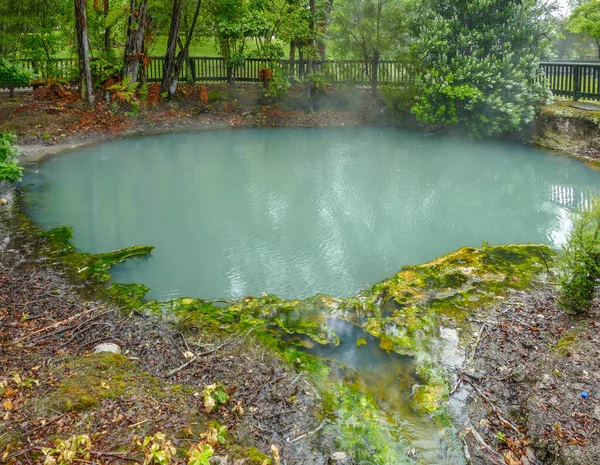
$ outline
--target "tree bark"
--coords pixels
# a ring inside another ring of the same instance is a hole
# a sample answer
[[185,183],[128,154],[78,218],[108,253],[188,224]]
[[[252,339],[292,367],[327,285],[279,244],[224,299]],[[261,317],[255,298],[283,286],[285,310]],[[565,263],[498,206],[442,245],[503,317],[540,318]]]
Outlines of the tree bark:
[[380,59],[380,53],[378,50],[374,50],[373,55],[372,63],[371,64],[372,68],[371,73],[371,87],[373,97],[377,96],[378,88],[378,67]]
[[95,98],[94,98],[90,64],[89,53],[89,45],[86,10],[86,0],[74,0],[75,9],[76,27],[78,49],[79,67],[80,92],[83,99],[89,104],[94,104]]
[[[110,38],[111,29],[110,26],[106,26],[108,27],[105,27],[104,40],[104,49],[106,53],[110,52],[111,47]],[[109,11],[109,0],[104,0],[103,3],[103,11],[105,19],[107,18]]]
[[[165,61],[163,72],[163,80],[161,86],[161,92],[168,92],[170,96],[174,95],[176,91],[180,74],[184,63],[188,57],[188,52],[194,33],[202,2],[198,0],[193,18],[186,39],[185,44],[181,42],[180,36],[181,20],[183,8],[183,4],[182,0],[175,0],[174,2]],[[180,53],[175,57],[178,42],[180,47]],[[194,75],[192,69],[192,76]]]
[[307,99],[311,99],[312,95],[312,79],[313,69],[314,49],[315,41],[314,37],[315,21],[315,15],[316,9],[315,0],[310,0],[309,4],[311,17],[310,20],[310,29],[309,50],[310,54],[308,58],[307,68],[307,72],[308,78],[306,84],[305,90]]
[[136,0],[131,0],[126,43],[124,55],[124,61],[123,78],[130,78],[131,82],[136,82],[138,78],[139,66],[143,59],[143,49],[145,36],[146,20],[146,16],[148,0],[140,0],[139,7]]
[[177,78],[174,73],[176,66],[176,57],[177,45],[180,33],[182,12],[183,10],[183,0],[174,0],[170,26],[163,70],[163,79],[161,85],[161,93],[168,92],[171,94],[170,90],[173,80]]

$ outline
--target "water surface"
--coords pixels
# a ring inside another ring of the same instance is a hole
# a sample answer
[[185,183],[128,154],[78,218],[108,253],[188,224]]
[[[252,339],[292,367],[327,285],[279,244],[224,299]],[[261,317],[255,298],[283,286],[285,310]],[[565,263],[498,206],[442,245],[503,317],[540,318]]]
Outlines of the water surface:
[[591,170],[578,161],[550,154],[520,144],[468,140],[457,137],[430,137],[401,129],[351,128],[345,129],[255,129],[166,135],[119,140],[51,158],[28,170],[23,183],[32,185],[25,197],[28,212],[44,228],[73,225],[75,246],[84,251],[101,252],[142,243],[157,246],[151,258],[123,264],[114,270],[115,279],[124,282],[141,282],[153,288],[149,297],[163,300],[178,296],[233,297],[271,292],[283,297],[306,297],[319,292],[345,297],[398,271],[402,265],[427,261],[465,245],[534,242],[559,247],[569,229],[568,211],[584,203],[600,180],[600,172]]

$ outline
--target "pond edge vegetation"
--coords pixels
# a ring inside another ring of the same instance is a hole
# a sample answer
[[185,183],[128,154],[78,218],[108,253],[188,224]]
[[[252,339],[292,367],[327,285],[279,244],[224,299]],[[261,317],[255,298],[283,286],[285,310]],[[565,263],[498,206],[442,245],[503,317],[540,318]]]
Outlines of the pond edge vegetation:
[[[531,245],[489,246],[484,243],[480,249],[464,248],[426,264],[403,267],[398,274],[375,285],[354,297],[336,299],[323,295],[301,300],[283,300],[271,295],[227,301],[225,306],[195,298],[181,298],[166,302],[145,302],[143,298],[148,289],[140,284],[105,284],[109,277],[109,266],[129,258],[143,256],[153,251],[151,246],[136,246],[120,251],[94,255],[76,252],[69,242],[72,233],[67,226],[43,233],[14,205],[13,212],[19,223],[18,229],[37,236],[41,246],[38,253],[49,258],[49,264],[66,270],[72,280],[83,284],[82,293],[89,298],[100,298],[113,302],[121,307],[160,317],[167,324],[175,324],[180,330],[201,322],[203,327],[235,337],[250,332],[267,346],[276,350],[283,359],[297,370],[308,373],[309,380],[319,388],[328,412],[340,411],[343,406],[351,416],[357,413],[356,406],[339,404],[342,398],[362,398],[361,415],[370,412],[373,423],[365,422],[364,434],[375,434],[378,430],[375,401],[357,387],[326,384],[331,366],[306,352],[307,338],[313,344],[338,344],[339,340],[320,315],[325,313],[359,326],[378,339],[381,350],[415,357],[417,374],[421,384],[415,388],[413,407],[424,412],[443,424],[451,421],[445,406],[453,376],[430,351],[432,341],[438,338],[439,327],[445,324],[469,328],[466,319],[472,311],[498,302],[511,289],[527,289],[534,280],[550,271],[556,253],[544,246]],[[339,445],[360,458],[361,450],[350,428],[345,431],[350,441],[346,444],[341,440]],[[179,367],[174,367],[173,374],[193,362],[194,358]],[[383,456],[388,452],[382,439],[379,452]]]

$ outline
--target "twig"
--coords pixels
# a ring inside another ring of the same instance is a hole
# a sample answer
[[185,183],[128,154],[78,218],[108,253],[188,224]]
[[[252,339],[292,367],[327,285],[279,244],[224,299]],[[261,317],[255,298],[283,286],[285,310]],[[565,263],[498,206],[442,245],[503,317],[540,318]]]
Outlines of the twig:
[[462,382],[462,378],[460,375],[455,385],[452,389],[449,394],[450,396],[454,394],[458,389],[460,386]]
[[43,424],[32,429],[28,431],[23,434],[24,437],[27,437],[34,432],[42,428],[44,428],[53,423],[63,418],[68,415],[69,415],[70,412],[68,412],[53,418],[47,421]]
[[20,343],[30,338],[35,335],[57,327],[63,324],[79,318],[96,310],[101,307],[96,307],[72,316],[66,319],[60,321],[49,326],[45,327],[33,332],[22,338],[14,342],[16,344]]
[[133,461],[139,463],[143,462],[142,461],[136,458],[128,456],[122,454],[107,452],[90,451],[89,453],[92,455],[97,456],[101,456],[110,457],[123,460]]
[[174,369],[167,373],[167,377],[170,377],[192,364],[199,358],[213,353],[217,351],[223,347],[234,342],[239,339],[245,337],[258,327],[253,325],[243,336],[238,335],[231,339],[227,340],[218,346],[212,349],[198,354],[177,368]]
[[487,327],[486,327],[485,323],[483,323],[480,328],[480,330],[474,347],[472,352],[469,357],[467,364],[467,366],[471,364],[475,355],[476,351],[481,340],[483,335],[484,331],[487,331]]
[[475,384],[465,378],[464,381],[471,385],[474,389],[491,407],[494,412],[498,417],[501,422],[505,425],[509,427],[514,431],[520,436],[523,436],[523,433],[512,423],[504,418],[501,414],[499,410],[491,401]]
[[314,429],[295,438],[296,439],[289,440],[289,443],[294,443],[300,440],[304,439],[313,435],[325,426],[325,424],[329,421],[326,417],[321,423],[321,424]]

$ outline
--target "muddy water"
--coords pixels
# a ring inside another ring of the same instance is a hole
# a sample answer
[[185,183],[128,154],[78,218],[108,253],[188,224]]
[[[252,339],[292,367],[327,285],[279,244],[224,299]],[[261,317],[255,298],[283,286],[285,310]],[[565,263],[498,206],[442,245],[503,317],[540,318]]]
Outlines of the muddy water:
[[[349,129],[300,129],[224,131],[169,135],[117,141],[55,157],[29,168],[24,179],[26,211],[45,229],[65,224],[73,226],[75,246],[88,252],[99,252],[146,243],[157,247],[150,258],[120,265],[113,275],[120,282],[140,282],[152,287],[151,298],[166,300],[177,296],[232,297],[270,292],[283,297],[305,297],[319,292],[344,297],[395,273],[404,264],[425,262],[462,246],[514,242],[538,242],[560,247],[570,226],[569,211],[584,204],[600,182],[600,173],[586,168],[582,163],[512,143],[470,141],[453,137],[429,137],[397,129],[357,128]],[[340,338],[340,346],[321,346],[306,339],[303,349],[327,362],[331,369],[324,391],[336,396],[337,420],[328,426],[363,463],[462,464],[461,446],[450,423],[417,412],[411,405],[412,388],[419,382],[414,369],[415,358],[386,353],[375,338],[346,321],[321,315]],[[455,330],[443,327],[435,349],[448,368],[460,362],[462,355]]]

